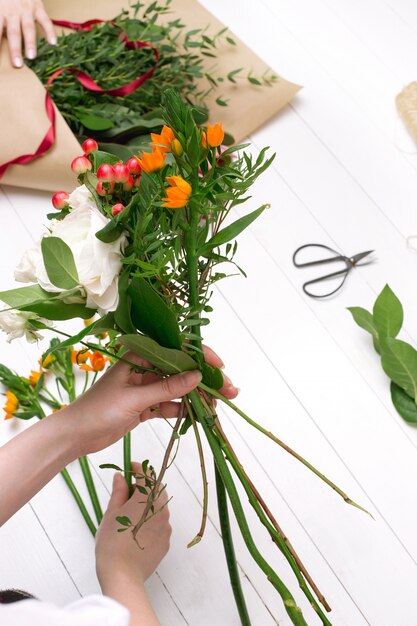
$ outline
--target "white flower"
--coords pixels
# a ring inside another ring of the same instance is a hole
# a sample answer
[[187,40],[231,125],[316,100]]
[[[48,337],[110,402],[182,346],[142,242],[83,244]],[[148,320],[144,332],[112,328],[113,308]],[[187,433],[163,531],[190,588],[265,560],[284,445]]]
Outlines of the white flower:
[[[124,234],[112,243],[104,243],[96,238],[96,233],[104,227],[110,220],[99,211],[86,187],[83,185],[70,194],[71,212],[62,220],[58,220],[51,224],[49,233],[45,235],[61,238],[70,248],[74,257],[79,279],[79,285],[82,297],[68,299],[68,301],[81,301],[89,308],[98,309],[99,313],[104,314],[117,308],[118,300],[118,279],[122,266],[122,253],[127,241]],[[45,291],[59,293],[64,291],[51,283],[46,271],[39,241],[38,245],[26,252],[16,269],[15,278],[22,282],[37,282]]]
[[7,333],[7,340],[9,343],[14,339],[19,338],[24,336],[28,342],[32,343],[43,337],[31,326],[30,321],[33,320],[40,321],[51,326],[51,323],[31,312],[18,311],[14,310],[0,312],[0,329]]

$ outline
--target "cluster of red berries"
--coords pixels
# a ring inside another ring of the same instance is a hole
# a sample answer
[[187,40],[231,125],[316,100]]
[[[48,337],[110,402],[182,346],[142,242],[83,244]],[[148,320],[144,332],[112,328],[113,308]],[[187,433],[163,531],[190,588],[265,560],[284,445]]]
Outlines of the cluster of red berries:
[[[138,159],[132,156],[125,164],[121,162],[114,165],[106,163],[102,164],[98,169],[96,173],[98,181],[96,185],[96,191],[101,196],[110,196],[114,191],[115,185],[118,184],[123,191],[129,191],[134,187],[138,187],[141,174],[141,167]],[[77,157],[72,161],[71,166],[72,171],[78,176],[92,170],[92,162],[86,157],[99,148],[95,139],[89,138],[83,142],[82,147],[84,151],[84,155]],[[69,194],[63,191],[57,191],[52,198],[52,203],[55,209],[63,209],[68,203]],[[126,207],[121,203],[117,203],[112,208],[112,215],[114,216],[118,214]]]

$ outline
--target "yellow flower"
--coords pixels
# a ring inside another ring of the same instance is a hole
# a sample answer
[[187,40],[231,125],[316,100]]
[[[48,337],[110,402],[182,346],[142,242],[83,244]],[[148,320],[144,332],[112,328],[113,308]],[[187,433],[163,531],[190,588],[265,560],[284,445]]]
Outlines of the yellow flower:
[[88,350],[75,350],[73,349],[71,353],[71,360],[73,364],[77,364],[79,365],[86,362],[90,354]]
[[160,148],[154,148],[152,153],[143,152],[140,159],[138,159],[141,167],[144,172],[149,173],[156,171],[162,168],[164,164],[165,158],[165,153],[162,152]]
[[207,129],[202,135],[202,144],[205,148],[208,144],[209,147],[216,147],[222,144],[224,137],[224,133],[221,121],[220,123],[216,123],[213,127],[211,124],[208,124]]
[[107,362],[110,360],[109,357],[106,357],[100,352],[97,351],[93,353],[90,353],[89,358],[91,366],[85,363],[80,365],[80,369],[87,371],[92,371],[97,372],[103,370]]
[[40,368],[39,371],[31,370],[31,373],[29,377],[29,381],[32,386],[35,387],[39,380],[43,372],[42,368]]
[[162,129],[161,134],[151,133],[151,140],[152,140],[151,144],[155,150],[155,148],[159,149],[162,153],[169,152],[171,148],[171,144],[175,138],[174,133],[170,127],[164,125]]
[[183,152],[183,148],[179,140],[175,138],[172,142],[171,145],[171,149],[172,153],[176,156],[181,156]]
[[16,396],[13,392],[9,390],[9,391],[6,392],[6,402],[3,408],[5,415],[4,419],[6,420],[12,418],[14,413],[15,413],[19,404],[18,400]]
[[42,357],[41,357],[38,362],[41,367],[44,368],[48,368],[55,360],[55,356],[51,354],[50,354],[44,358]]
[[166,195],[163,199],[163,206],[167,208],[172,208],[172,209],[184,207],[187,203],[191,194],[192,189],[190,184],[180,176],[172,176],[166,178],[170,186],[165,189]]

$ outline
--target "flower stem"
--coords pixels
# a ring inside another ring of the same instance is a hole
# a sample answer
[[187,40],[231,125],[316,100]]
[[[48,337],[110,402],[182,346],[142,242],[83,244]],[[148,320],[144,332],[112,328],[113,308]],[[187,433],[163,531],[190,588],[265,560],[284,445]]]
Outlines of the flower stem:
[[133,495],[132,473],[131,462],[131,433],[129,432],[123,437],[123,449],[124,471],[124,476],[128,486],[129,490],[129,496]]
[[95,514],[98,524],[102,522],[103,515],[101,507],[91,472],[88,459],[86,456],[83,456],[78,459],[84,478],[90,497],[91,501]]
[[251,425],[276,443],[304,465],[342,497],[345,502],[359,509],[373,517],[370,512],[355,502],[334,483],[323,474],[310,463],[272,433],[261,426],[247,415],[232,402],[226,398],[216,390],[209,387],[200,382],[199,387],[211,395],[219,399],[232,409],[246,421]]
[[241,585],[237,564],[230,525],[226,489],[216,464],[215,465],[215,472],[217,499],[221,532],[231,585],[242,626],[251,626],[251,623]]
[[74,498],[85,521],[87,525],[93,536],[95,536],[97,531],[94,523],[89,514],[79,493],[66,468],[65,468],[60,472]]

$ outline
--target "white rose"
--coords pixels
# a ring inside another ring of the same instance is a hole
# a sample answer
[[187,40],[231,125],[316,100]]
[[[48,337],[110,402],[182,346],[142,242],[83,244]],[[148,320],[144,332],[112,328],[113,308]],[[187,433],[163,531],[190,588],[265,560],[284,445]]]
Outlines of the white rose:
[[32,343],[43,337],[30,325],[30,320],[35,320],[40,321],[51,326],[51,322],[42,318],[31,312],[9,310],[11,311],[6,311],[0,312],[0,329],[7,333],[7,340],[9,343],[14,339],[19,338],[24,336],[28,342]]
[[[87,196],[81,188],[76,189],[80,192],[76,198],[80,203],[78,207],[73,209],[63,220],[57,221],[51,225],[48,235],[60,238],[69,246],[74,257],[79,279],[79,284],[82,295],[81,301],[89,308],[96,309],[102,314],[115,310],[118,303],[118,279],[122,266],[122,253],[127,241],[124,234],[112,243],[103,243],[95,236],[110,220],[99,211],[96,206],[90,203],[91,196]],[[37,282],[45,291],[58,293],[64,291],[51,283],[46,271],[39,243],[36,249],[39,256],[33,251],[28,251],[24,256],[18,267],[18,275],[23,282]],[[32,260],[35,266],[31,266]],[[85,203],[81,204],[84,199]]]
[[89,207],[95,210],[96,205],[93,197],[88,189],[85,184],[80,186],[74,189],[74,191],[69,194],[68,202],[68,206],[72,209],[77,209],[81,207]]
[[27,250],[24,254],[22,258],[19,263],[15,269],[14,276],[15,280],[21,282],[37,282],[36,273],[36,269],[38,265],[41,260],[41,255],[40,246],[39,244],[34,247]]

